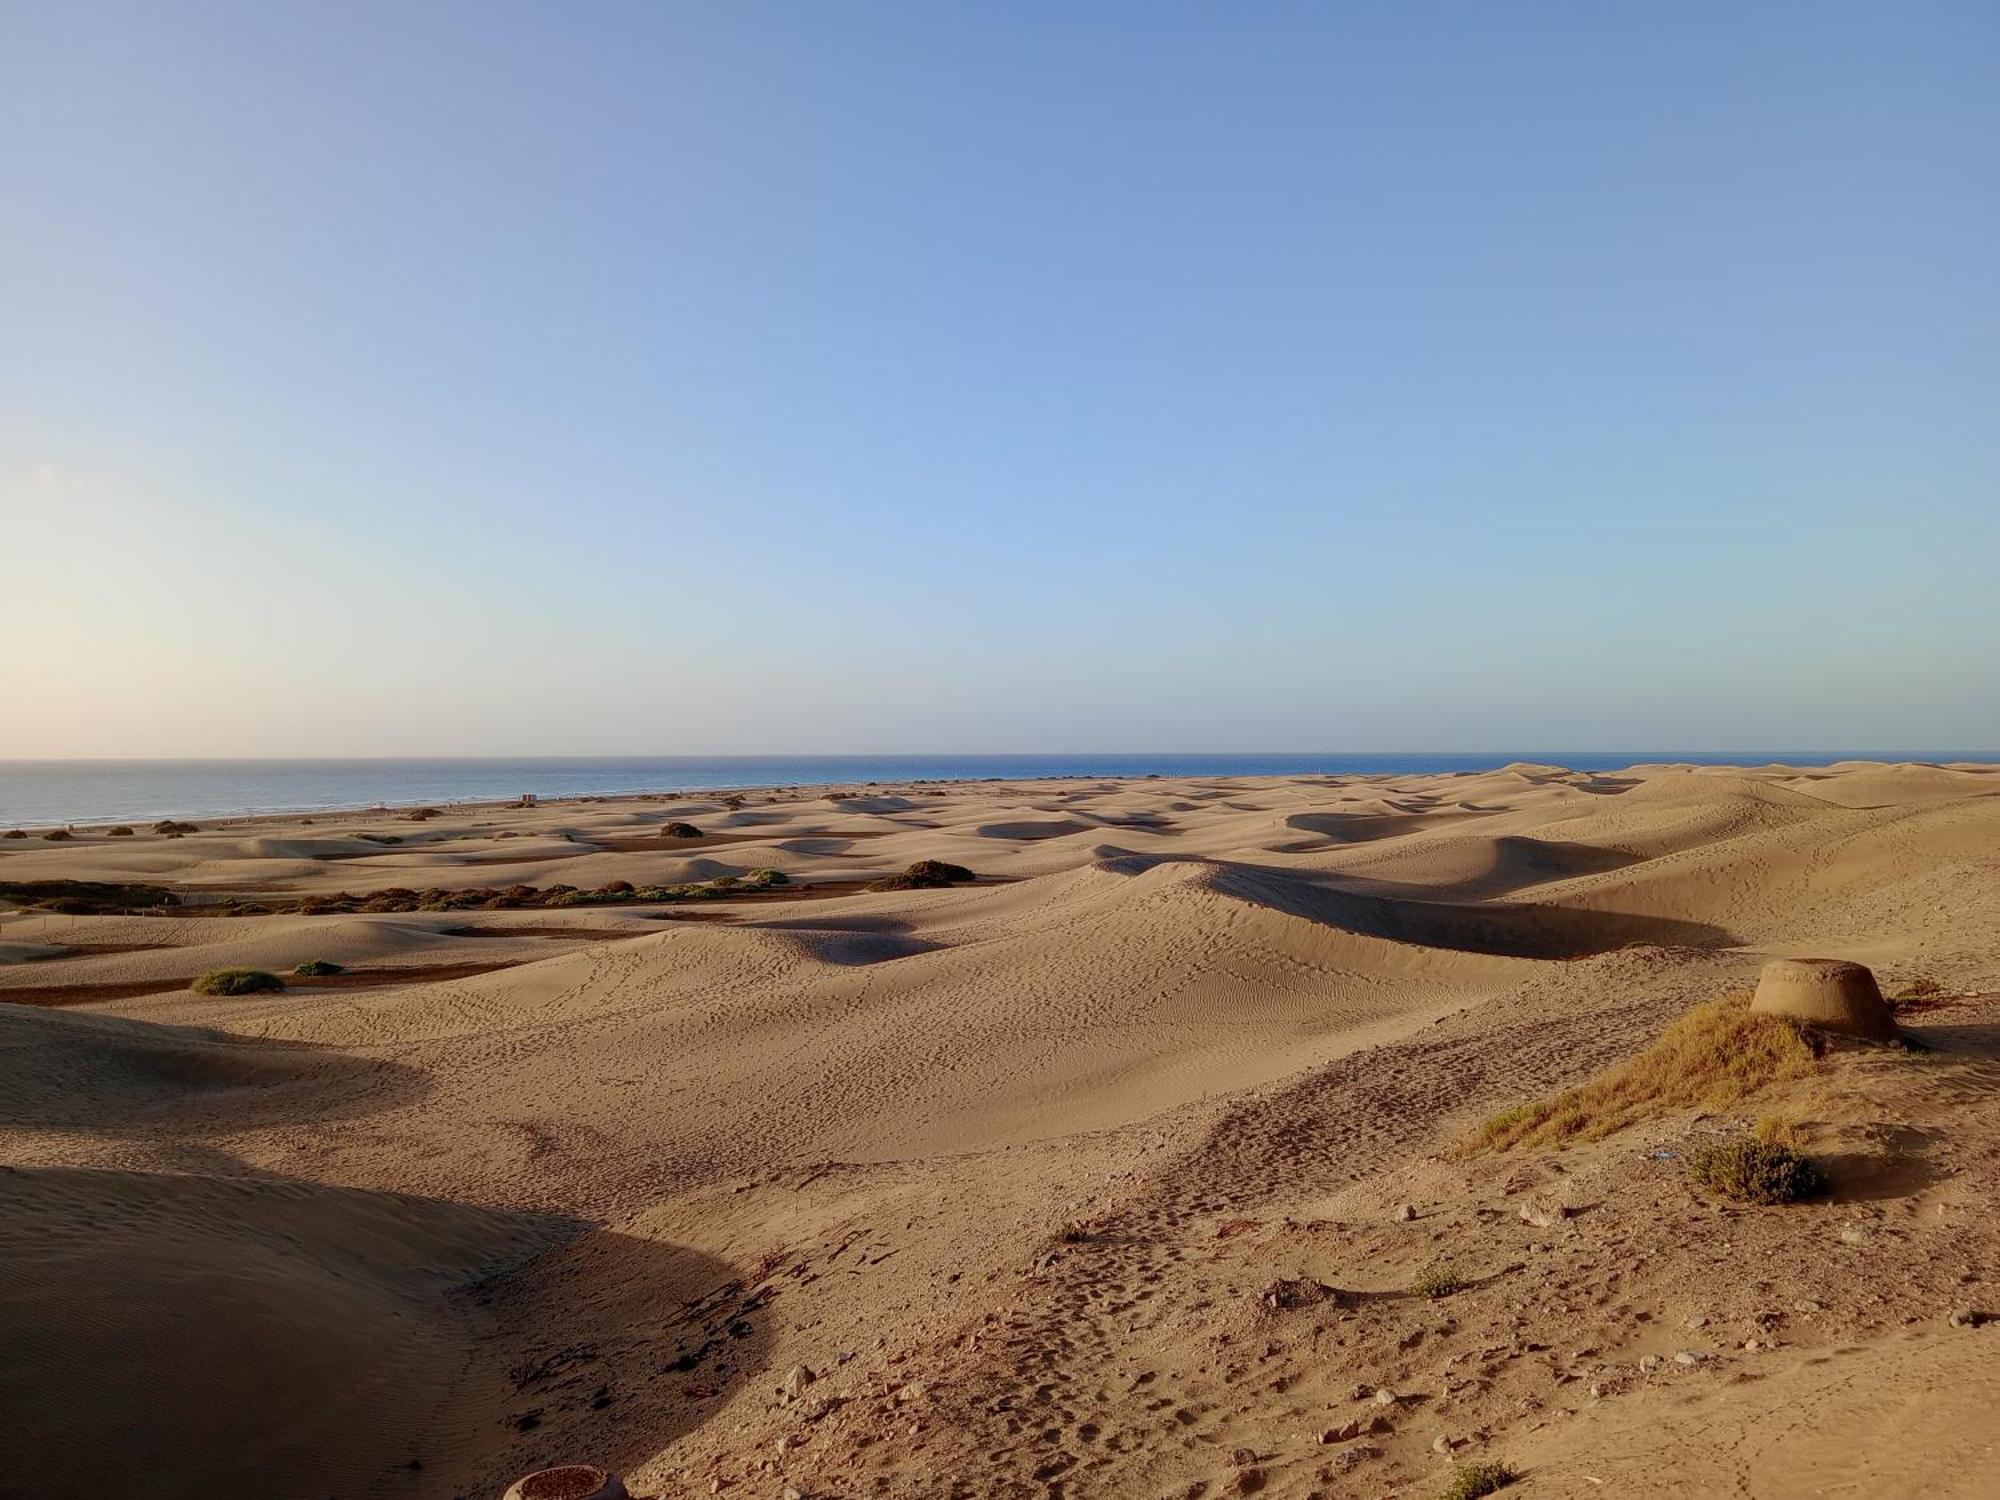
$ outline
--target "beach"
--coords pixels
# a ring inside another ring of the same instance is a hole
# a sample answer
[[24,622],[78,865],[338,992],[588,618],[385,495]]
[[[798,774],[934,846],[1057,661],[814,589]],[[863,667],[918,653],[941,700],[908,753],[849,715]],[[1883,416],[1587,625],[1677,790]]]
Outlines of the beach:
[[[1472,772],[914,781],[298,814],[0,840],[0,1402],[16,1419],[9,1483],[30,1494],[485,1496],[550,1463],[601,1463],[642,1496],[1432,1495],[1461,1463],[1504,1458],[1542,1494],[1984,1494],[1996,1441],[1992,1203],[2000,1184],[2000,765],[1854,762],[1824,766],[1512,765]],[[1746,993],[1772,958],[1842,957],[1871,967],[1921,1051],[1843,1046],[1743,1102],[1677,1105],[1559,1149],[1477,1149],[1480,1123],[1637,1055],[1690,1008]],[[1831,1169],[1830,1192],[1777,1210],[1717,1204],[1687,1186],[1691,1151],[1776,1115]],[[190,985],[227,969],[275,975],[283,989],[214,996]]]

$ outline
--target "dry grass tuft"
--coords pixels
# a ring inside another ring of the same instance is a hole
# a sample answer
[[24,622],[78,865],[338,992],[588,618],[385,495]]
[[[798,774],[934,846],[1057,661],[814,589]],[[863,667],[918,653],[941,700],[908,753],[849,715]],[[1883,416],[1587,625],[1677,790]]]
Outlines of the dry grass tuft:
[[1682,1108],[1727,1109],[1769,1084],[1803,1078],[1814,1072],[1822,1049],[1815,1032],[1789,1019],[1749,1012],[1747,996],[1700,1005],[1670,1025],[1649,1049],[1584,1084],[1494,1115],[1461,1147],[1461,1154],[1521,1147],[1546,1147],[1602,1138],[1641,1120]]

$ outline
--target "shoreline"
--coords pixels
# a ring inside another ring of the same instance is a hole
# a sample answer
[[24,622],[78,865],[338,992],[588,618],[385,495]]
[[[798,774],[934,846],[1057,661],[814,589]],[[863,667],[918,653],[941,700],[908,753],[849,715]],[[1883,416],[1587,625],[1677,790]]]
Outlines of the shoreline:
[[[812,781],[765,781],[698,787],[655,787],[533,794],[539,807],[740,796],[826,795],[830,788],[853,787],[860,796],[917,788],[1043,784],[1095,780],[1139,782],[1153,780],[1253,781],[1312,777],[1352,781],[1377,781],[1411,777],[1471,777],[1524,766],[1571,775],[1609,776],[1671,767],[1699,771],[1827,771],[1837,767],[1980,769],[2000,767],[2000,752],[1972,756],[1887,758],[1830,751],[1827,759],[1690,759],[1707,752],[1682,752],[1610,765],[1577,766],[1519,755],[1474,766],[1370,770],[1310,769],[1216,771],[1160,770],[1137,772],[1082,770],[1034,774],[895,777],[868,782],[852,777]],[[444,813],[516,810],[518,798],[433,796],[371,802],[329,802],[215,811],[163,808],[58,819],[13,818],[0,810],[0,838],[17,828],[32,838],[61,828],[81,836],[102,835],[108,827],[200,819],[209,826],[233,827],[304,818],[348,819],[375,816],[401,817],[416,808],[433,807]],[[264,766],[273,762],[245,760],[244,766]],[[1470,758],[1441,752],[1434,759]],[[1596,760],[1602,757],[1579,752],[1576,758]],[[55,765],[59,762],[32,761],[15,764]]]

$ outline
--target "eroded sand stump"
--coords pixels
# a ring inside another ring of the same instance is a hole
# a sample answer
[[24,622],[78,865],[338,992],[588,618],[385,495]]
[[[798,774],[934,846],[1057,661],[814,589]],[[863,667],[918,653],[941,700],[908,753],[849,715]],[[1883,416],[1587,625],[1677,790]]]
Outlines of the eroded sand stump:
[[1828,1031],[1886,1040],[1896,1035],[1893,1014],[1882,996],[1872,973],[1866,966],[1846,961],[1825,959],[1781,959],[1766,964],[1761,972],[1751,1011],[1799,1019]]
[[533,1473],[516,1482],[506,1492],[503,1500],[628,1500],[628,1492],[620,1479],[593,1465],[567,1465]]

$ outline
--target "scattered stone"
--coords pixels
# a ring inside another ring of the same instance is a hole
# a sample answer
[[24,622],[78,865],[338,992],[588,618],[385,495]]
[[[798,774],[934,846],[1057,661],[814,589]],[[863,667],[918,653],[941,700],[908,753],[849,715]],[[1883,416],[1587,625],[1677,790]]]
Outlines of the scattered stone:
[[1814,1299],[1801,1299],[1794,1302],[1793,1307],[1794,1311],[1801,1314],[1816,1314],[1825,1310],[1824,1304]]
[[1311,1278],[1281,1279],[1266,1286],[1258,1295],[1259,1303],[1270,1311],[1294,1310],[1339,1300],[1337,1290]]
[[1607,1394],[1607,1387],[1599,1383],[1593,1383],[1588,1388],[1588,1392],[1592,1399],[1602,1400]]
[[1685,1366],[1694,1366],[1704,1361],[1708,1357],[1700,1351],[1684,1350],[1676,1353],[1673,1357],[1675,1363]]
[[1417,1215],[1417,1211],[1414,1205],[1406,1202],[1401,1204],[1394,1210],[1393,1217],[1396,1221],[1403,1222],[1415,1221]]
[[1448,1458],[1454,1450],[1455,1444],[1449,1436],[1440,1433],[1433,1441],[1431,1445],[1433,1452]]
[[1684,1326],[1690,1330],[1704,1328],[1709,1320],[1705,1315],[1692,1315],[1685,1320]]
[[1950,1310],[1946,1319],[1948,1326],[1955,1328],[1977,1328],[1992,1320],[1990,1315],[1969,1306],[1959,1306]]
[[1240,1468],[1245,1468],[1255,1465],[1258,1456],[1255,1450],[1245,1447],[1240,1447],[1233,1450],[1231,1457],[1233,1463]]
[[1263,1489],[1266,1481],[1265,1473],[1260,1468],[1251,1467],[1240,1469],[1235,1478],[1234,1485],[1235,1492],[1241,1494],[1253,1494]]
[[1355,1468],[1369,1459],[1379,1455],[1380,1449],[1368,1443],[1357,1443],[1351,1447],[1344,1449],[1332,1457],[1332,1464],[1335,1469],[1344,1472]]
[[1382,1417],[1377,1415],[1364,1418],[1358,1417],[1321,1432],[1318,1441],[1323,1445],[1346,1442],[1365,1435],[1378,1434],[1390,1430],[1390,1424]]
[[1863,1224],[1848,1224],[1839,1231],[1839,1238],[1842,1243],[1856,1246],[1868,1243],[1873,1238],[1873,1231]]
[[1567,1205],[1558,1199],[1545,1195],[1539,1195],[1522,1204],[1517,1212],[1521,1221],[1533,1227],[1544,1228],[1554,1227],[1569,1218],[1570,1211]]
[[816,1380],[816,1373],[808,1366],[802,1363],[793,1366],[786,1376],[781,1388],[781,1392],[787,1401],[797,1400],[806,1388]]
[[1374,1390],[1372,1399],[1377,1406],[1390,1407],[1397,1405],[1399,1398],[1395,1392],[1386,1387],[1379,1387]]
[[1639,1368],[1644,1372],[1650,1373],[1658,1368],[1662,1362],[1661,1357],[1654,1354],[1649,1354],[1642,1357],[1639,1362]]

